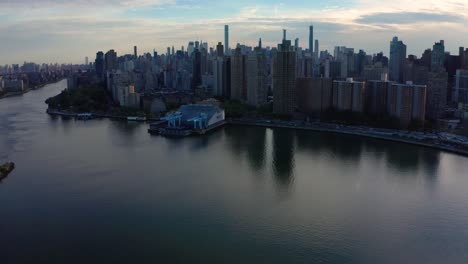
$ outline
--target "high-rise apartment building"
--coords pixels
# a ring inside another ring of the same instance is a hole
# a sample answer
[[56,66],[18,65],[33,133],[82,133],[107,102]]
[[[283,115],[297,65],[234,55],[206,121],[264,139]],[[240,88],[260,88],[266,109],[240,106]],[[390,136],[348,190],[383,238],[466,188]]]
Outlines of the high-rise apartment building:
[[442,67],[444,66],[445,56],[445,51],[444,40],[442,40],[439,42],[434,44],[431,56],[431,68],[438,67]]
[[389,76],[391,81],[402,82],[403,80],[403,68],[405,63],[406,57],[406,46],[403,42],[398,40],[398,37],[394,37],[392,41],[390,43],[390,47],[389,70]]
[[268,88],[267,83],[267,77],[268,73],[267,64],[267,58],[264,53],[260,46],[261,44],[260,42],[258,47],[256,47],[252,53],[248,56],[247,69],[247,103],[252,106],[258,107],[264,105],[267,101]]
[[427,95],[426,114],[429,119],[436,120],[443,117],[444,112],[447,104],[448,80],[448,74],[443,67],[438,66],[433,68],[429,75],[427,87]]
[[106,52],[105,57],[105,69],[106,71],[113,70],[117,70],[118,68],[117,58],[117,54],[113,49]]
[[370,80],[366,82],[366,113],[372,116],[382,116],[386,114],[387,110],[387,95],[389,87],[392,83],[386,80]]
[[290,40],[283,40],[282,44],[278,44],[278,50],[273,60],[273,93],[274,97],[273,110],[275,114],[284,115],[291,115],[294,111],[296,103],[295,89],[296,69],[296,52],[292,49]]
[[387,95],[387,111],[389,115],[395,117],[399,119],[400,123],[403,127],[407,127],[412,121],[425,121],[426,95],[427,89],[425,85],[415,85],[410,82],[405,84],[392,83],[389,89]]
[[201,52],[197,49],[195,49],[193,53],[192,60],[192,82],[191,86],[192,90],[195,90],[198,86],[202,84],[202,80],[201,63]]
[[247,61],[246,56],[242,54],[241,50],[238,46],[234,51],[231,57],[231,91],[230,95],[231,99],[240,100],[246,100],[247,96],[247,81],[246,70],[247,66],[246,65]]
[[365,82],[361,82],[355,81],[351,78],[349,78],[345,81],[333,81],[333,108],[339,111],[348,111],[357,112],[361,113],[364,112],[365,100]]
[[453,100],[454,101],[458,103],[462,103],[467,104],[468,102],[468,70],[462,70],[460,69],[456,71],[455,80],[455,87],[453,93],[454,93]]
[[101,51],[100,51],[96,53],[95,65],[95,69],[96,73],[99,78],[103,78],[104,76],[104,53]]
[[297,98],[298,106],[298,110],[309,115],[318,116],[322,113],[330,109],[332,105],[332,97],[333,83],[331,79],[327,78],[299,78],[296,80]]
[[221,42],[219,42],[216,48],[216,56],[213,60],[213,94],[216,96],[223,96],[223,93],[225,89],[224,86],[225,82],[226,82],[224,74],[225,74],[225,70],[224,51],[224,47]]

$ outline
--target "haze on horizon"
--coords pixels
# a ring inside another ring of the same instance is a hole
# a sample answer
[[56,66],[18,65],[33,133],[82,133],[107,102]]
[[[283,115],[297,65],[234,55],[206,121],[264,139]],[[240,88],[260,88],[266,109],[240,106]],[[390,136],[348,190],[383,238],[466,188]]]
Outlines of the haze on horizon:
[[212,0],[58,0],[0,0],[0,65],[31,61],[39,63],[83,63],[85,55],[93,61],[96,51],[114,49],[120,55],[132,52],[134,44],[138,46],[139,53],[149,52],[155,49],[159,52],[164,52],[168,46],[174,46],[179,49],[191,40],[204,40],[212,47],[219,41],[223,41],[223,25],[230,24],[230,46],[234,47],[237,42],[255,46],[260,36],[265,46],[276,46],[281,39],[283,28],[288,29],[288,39],[299,38],[301,47],[306,47],[308,39],[308,26],[312,24],[315,29],[315,38],[320,40],[320,49],[332,51],[334,46],[346,46],[372,53],[383,52],[388,55],[389,43],[393,36],[397,36],[408,45],[408,54],[420,56],[424,49],[429,48],[437,41],[444,39],[446,44],[446,50],[458,55],[458,46],[468,46],[468,0],[397,0],[384,2],[376,0],[315,0],[305,3],[299,0],[280,1],[274,0],[242,0],[223,2]]

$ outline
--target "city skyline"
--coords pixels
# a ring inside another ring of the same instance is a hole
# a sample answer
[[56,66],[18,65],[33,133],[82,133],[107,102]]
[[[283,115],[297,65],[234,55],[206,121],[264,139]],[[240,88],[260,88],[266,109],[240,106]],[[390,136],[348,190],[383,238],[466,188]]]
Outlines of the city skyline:
[[[186,1],[108,0],[104,1],[82,0],[66,3],[56,0],[48,0],[36,1],[21,0],[13,2],[0,2],[0,28],[2,47],[0,55],[2,65],[32,61],[40,63],[82,63],[85,57],[92,57],[97,50],[115,49],[118,54],[133,54],[133,46],[137,45],[140,53],[150,52],[155,49],[162,54],[168,46],[179,49],[191,40],[203,40],[213,47],[219,42],[224,43],[224,25],[229,25],[229,47],[234,48],[237,42],[254,46],[261,37],[264,46],[276,47],[281,41],[283,28],[288,29],[288,39],[299,38],[299,47],[308,48],[309,25],[314,25],[314,38],[320,40],[320,49],[332,51],[335,46],[346,46],[364,50],[369,53],[376,53],[382,51],[388,56],[389,52],[389,43],[394,36],[398,36],[408,47],[408,54],[420,55],[435,42],[444,39],[447,51],[456,54],[459,46],[466,46],[468,31],[463,25],[468,19],[468,3],[458,0],[443,1],[400,0],[389,3],[377,3],[370,0],[348,1],[316,1],[304,4],[297,1],[290,1],[286,4],[276,1],[237,1],[229,5],[212,1]],[[405,5],[406,10],[398,9]]]

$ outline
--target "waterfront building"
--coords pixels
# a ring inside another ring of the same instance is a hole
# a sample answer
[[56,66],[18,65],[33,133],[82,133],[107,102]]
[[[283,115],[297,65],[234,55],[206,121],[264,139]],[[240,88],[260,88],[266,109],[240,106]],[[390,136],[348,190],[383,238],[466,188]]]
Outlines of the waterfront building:
[[331,79],[327,78],[297,78],[296,84],[298,108],[300,112],[310,115],[318,116],[322,113],[330,109],[332,105],[332,95],[333,83]]
[[403,84],[392,83],[389,87],[387,98],[387,110],[388,114],[399,119],[400,123],[403,127],[407,127],[412,121],[417,121],[421,122],[425,120],[426,98],[427,87],[423,85],[416,85],[410,82]]
[[390,43],[390,47],[389,70],[389,76],[391,81],[402,82],[403,80],[403,67],[405,62],[406,56],[406,46],[403,42],[398,40],[398,37],[394,37],[392,41]]
[[443,67],[439,66],[433,66],[432,70],[429,74],[427,89],[427,108],[426,110],[428,119],[436,120],[443,117],[447,103],[448,79],[448,74]]
[[268,70],[267,67],[267,59],[263,51],[260,46],[261,42],[260,41],[259,47],[255,48],[253,53],[248,56],[247,67],[247,103],[252,106],[257,107],[264,105],[267,101],[268,88],[267,83]]
[[217,106],[210,104],[186,104],[188,105],[183,105],[176,111],[174,115],[164,118],[173,126],[179,128],[188,128],[192,129],[207,128],[215,126],[225,121],[225,113],[223,109]]
[[117,92],[118,102],[120,106],[134,108],[139,108],[140,106],[140,94],[135,91],[135,86],[132,84],[127,84],[125,85],[121,85],[117,86]]
[[455,84],[453,100],[457,103],[461,103],[466,104],[468,103],[468,70],[464,70],[460,69],[456,71],[455,80]]
[[1,85],[0,85],[3,89],[4,92],[9,93],[20,93],[24,91],[24,84],[23,80],[19,79],[4,79],[0,81],[1,83]]
[[392,83],[386,80],[368,80],[366,83],[366,113],[372,116],[380,116],[384,115],[387,111],[387,93],[389,88]]
[[247,62],[246,56],[242,54],[241,50],[238,46],[234,51],[231,57],[231,89],[230,98],[237,100],[247,100],[247,78],[246,74]]
[[278,50],[273,60],[273,95],[274,97],[273,110],[275,114],[284,115],[291,115],[294,111],[296,103],[295,87],[296,73],[296,52],[292,49],[290,40],[284,39],[282,43],[278,45]]
[[345,81],[333,81],[333,108],[339,111],[349,111],[361,113],[364,112],[365,100],[365,82],[354,81],[353,78],[349,78]]

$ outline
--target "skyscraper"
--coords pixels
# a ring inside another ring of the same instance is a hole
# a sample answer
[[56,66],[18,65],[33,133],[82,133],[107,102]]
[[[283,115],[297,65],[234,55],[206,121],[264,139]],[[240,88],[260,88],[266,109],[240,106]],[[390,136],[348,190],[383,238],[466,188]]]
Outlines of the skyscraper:
[[221,42],[218,42],[218,45],[216,47],[217,57],[223,57],[224,55],[223,46]]
[[402,82],[403,80],[403,69],[406,57],[406,46],[403,42],[398,40],[398,37],[394,37],[392,41],[390,43],[390,52],[389,73],[390,79],[391,81]]
[[117,53],[112,49],[113,50],[109,50],[105,55],[105,69],[106,71],[111,70],[116,70],[118,69],[117,58]]
[[104,70],[104,54],[102,51],[98,51],[100,52],[97,52],[95,62],[95,69],[96,73],[99,78],[103,78]]
[[85,60],[85,65],[87,66],[89,63],[88,57],[86,55]]
[[299,38],[296,38],[295,41],[294,47],[297,52],[299,48]]
[[241,50],[238,46],[234,51],[231,57],[231,93],[230,95],[231,99],[242,100],[246,99],[247,84],[246,73],[246,56],[242,54]]
[[134,58],[138,58],[137,47],[135,44],[134,49]]
[[343,111],[347,111],[358,112],[362,113],[364,111],[365,101],[365,82],[358,82],[353,80],[353,78],[349,78],[345,81],[333,81],[333,106],[336,110]]
[[332,91],[333,83],[331,79],[327,78],[298,78],[296,81],[296,87],[298,104],[298,108],[300,112],[316,117],[320,116],[320,114],[326,111],[331,107]]
[[191,84],[192,90],[193,90],[202,84],[201,62],[201,52],[197,49],[195,49],[193,53],[192,61],[193,65],[192,70],[192,86]]
[[296,97],[295,90],[296,68],[296,52],[291,49],[291,40],[283,40],[282,44],[278,44],[278,51],[275,56],[273,62],[273,93],[274,97],[273,110],[275,114],[284,115],[290,115],[294,113]]
[[443,67],[437,66],[439,67],[434,68],[429,73],[427,89],[427,107],[426,111],[427,117],[433,120],[436,120],[442,117],[445,110],[446,105],[447,101],[448,81],[448,74]]
[[458,70],[456,71],[455,80],[455,86],[453,99],[455,102],[460,103],[467,104],[468,102],[468,70]]
[[312,24],[309,28],[309,52],[312,53],[313,51],[313,46],[314,36],[313,32],[314,30]]
[[228,54],[229,52],[229,26],[227,25],[225,25],[225,44],[224,42],[225,48],[225,54]]
[[375,116],[380,116],[384,115],[387,111],[387,94],[389,87],[392,83],[385,80],[370,80],[366,82],[366,111],[368,115]]
[[423,85],[415,85],[409,82],[405,84],[398,84],[394,83],[389,86],[387,96],[387,111],[389,115],[397,118],[400,120],[400,124],[404,127],[406,127],[413,121],[425,121],[426,98],[426,94],[427,88]]
[[437,67],[440,66],[444,67],[445,55],[445,51],[444,40],[442,40],[439,42],[434,44],[433,47],[431,59],[431,68]]
[[213,60],[213,94],[216,96],[223,96],[224,86],[225,81],[224,74],[225,73],[224,66],[224,53],[223,48],[224,48],[221,42],[219,42],[216,48],[217,49],[216,56]]
[[315,41],[315,46],[314,55],[315,59],[317,59],[318,61],[319,57],[319,41],[317,38]]
[[249,55],[247,65],[247,103],[252,106],[259,107],[267,102],[267,59],[261,47],[261,42],[259,42],[259,47],[256,47],[253,52]]

